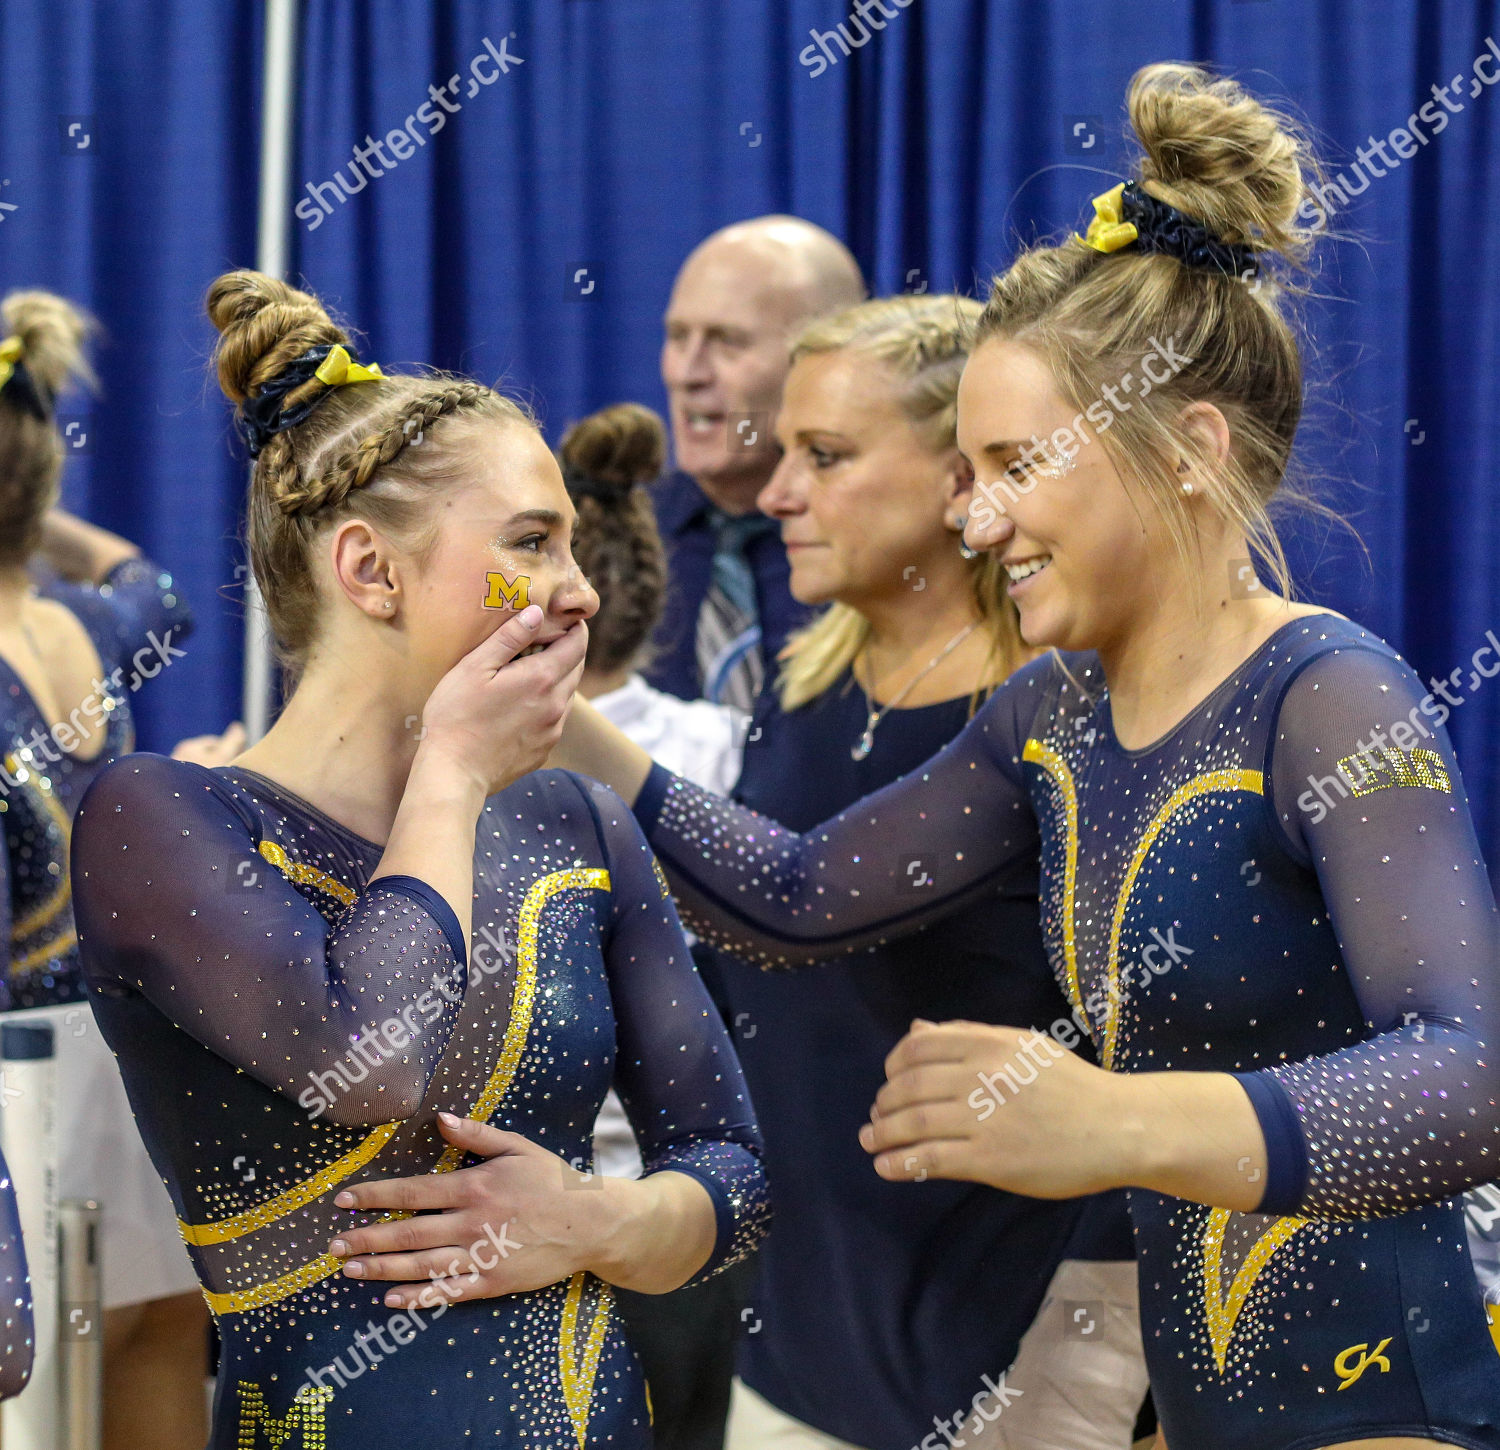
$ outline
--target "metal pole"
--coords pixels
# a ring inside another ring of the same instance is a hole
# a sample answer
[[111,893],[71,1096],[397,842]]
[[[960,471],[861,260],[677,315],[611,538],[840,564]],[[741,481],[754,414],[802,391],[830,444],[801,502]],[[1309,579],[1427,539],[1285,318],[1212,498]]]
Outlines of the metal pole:
[[[256,265],[259,270],[274,277],[284,277],[288,259],[296,95],[296,66],[297,0],[266,0],[265,58],[262,109],[261,154]],[[245,623],[242,713],[248,739],[252,743],[265,734],[270,722],[273,675],[272,641],[264,605],[253,577],[246,568],[244,581]]]
[[66,1450],[99,1450],[102,1440],[103,1382],[103,1316],[101,1270],[99,1247],[100,1206],[92,1200],[66,1199],[59,1204],[59,1287],[60,1291],[59,1354],[61,1376],[63,1444]]

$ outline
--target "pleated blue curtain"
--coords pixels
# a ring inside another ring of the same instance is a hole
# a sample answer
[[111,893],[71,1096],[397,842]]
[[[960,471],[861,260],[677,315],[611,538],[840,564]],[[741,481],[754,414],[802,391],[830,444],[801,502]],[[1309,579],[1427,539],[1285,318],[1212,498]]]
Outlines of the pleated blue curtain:
[[[877,290],[981,290],[1022,241],[1076,227],[1127,165],[1122,97],[1131,72],[1153,59],[1207,60],[1294,107],[1313,133],[1343,193],[1332,221],[1352,238],[1329,247],[1307,311],[1311,395],[1301,462],[1359,536],[1310,521],[1288,525],[1291,558],[1306,595],[1367,623],[1460,699],[1450,721],[1491,862],[1500,862],[1500,685],[1473,664],[1499,620],[1500,523],[1494,501],[1500,384],[1500,89],[1482,78],[1500,75],[1500,8],[1491,0],[1200,0],[1145,6],[1086,0],[887,0],[857,24],[847,0],[304,0],[300,30],[292,268],[369,335],[365,354],[386,363],[425,362],[507,382],[535,404],[551,436],[591,408],[629,397],[660,406],[660,321],[676,266],[713,227],[770,210],[805,215],[847,239]],[[212,338],[197,315],[202,290],[220,267],[252,261],[262,8],[171,0],[7,0],[0,8],[0,206],[0,283],[52,285],[96,308],[114,340],[101,357],[108,395],[91,413],[93,451],[70,465],[69,499],[141,541],[182,576],[201,618],[193,653],[145,702],[148,739],[211,727],[237,708],[239,645],[232,532],[244,480],[200,365]],[[60,153],[59,118],[76,112],[98,117],[98,151],[89,159]],[[1420,141],[1393,139],[1417,115]]]
[[240,610],[234,539],[246,470],[227,440],[225,412],[206,391],[204,364],[212,333],[202,315],[202,293],[217,270],[253,258],[259,137],[261,7],[248,3],[204,5],[192,0],[5,0],[0,6],[0,202],[16,208],[0,212],[0,289],[43,287],[78,301],[96,315],[104,328],[96,353],[102,396],[69,398],[60,408],[70,432],[63,501],[75,511],[136,541],[177,577],[196,612],[196,631],[185,659],[176,661],[136,697],[141,744],[166,750],[180,735],[218,728],[239,713]]

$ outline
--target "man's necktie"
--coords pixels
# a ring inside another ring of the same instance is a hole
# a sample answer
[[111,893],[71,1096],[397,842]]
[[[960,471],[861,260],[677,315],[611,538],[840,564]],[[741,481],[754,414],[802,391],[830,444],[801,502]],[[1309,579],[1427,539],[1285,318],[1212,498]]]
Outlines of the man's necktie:
[[696,654],[703,698],[750,710],[760,689],[764,671],[753,574],[745,552],[753,540],[779,527],[775,520],[759,513],[731,516],[714,509],[712,518],[717,536],[710,585],[699,612],[696,634]]

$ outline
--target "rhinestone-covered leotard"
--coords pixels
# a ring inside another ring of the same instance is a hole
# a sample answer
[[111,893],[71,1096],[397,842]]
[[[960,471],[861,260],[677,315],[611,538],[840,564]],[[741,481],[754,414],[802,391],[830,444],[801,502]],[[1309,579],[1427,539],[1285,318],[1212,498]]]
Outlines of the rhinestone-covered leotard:
[[[408,876],[370,877],[384,852],[255,773],[134,755],[105,770],[80,807],[72,854],[81,946],[91,1000],[154,1161],[166,1180],[223,1341],[211,1450],[481,1444],[497,1447],[645,1447],[650,1443],[644,1379],[611,1311],[611,1289],[585,1272],[537,1291],[398,1314],[382,1305],[384,1285],[345,1278],[326,1246],[340,1230],[370,1219],[336,1209],[333,1196],[348,1183],[463,1167],[434,1128],[439,1109],[490,1121],[586,1168],[597,1111],[612,1080],[628,1110],[649,1172],[676,1170],[702,1181],[716,1205],[717,1243],[702,1278],[750,1251],[769,1217],[758,1134],[735,1056],[693,966],[662,876],[627,809],[606,789],[554,770],[531,775],[485,803],[476,834],[472,953],[449,906],[427,884]],[[527,1247],[498,1222],[481,1250],[491,1263]]]
[[1285,624],[1165,738],[1138,752],[1119,747],[1097,657],[1047,655],[1002,684],[962,735],[924,767],[801,836],[655,770],[635,808],[693,930],[766,963],[811,961],[915,929],[999,888],[1017,862],[1040,853],[1043,929],[1054,970],[1109,1069],[1235,1072],[1247,1089],[1265,1132],[1270,1164],[1259,1213],[1232,1212],[1132,1191],[1145,1343],[1157,1407],[1172,1450],[1303,1450],[1363,1437],[1414,1435],[1472,1447],[1500,1447],[1500,1370],[1454,1195],[1498,1176],[1500,1072],[1486,1041],[1500,1006],[1500,943],[1495,906],[1443,722],[1448,712],[1389,647],[1342,617],[1322,613]]
[[[0,855],[0,929],[9,945],[3,1005],[16,1008],[48,1006],[83,1000],[67,868],[71,817],[86,788],[111,760],[133,748],[134,734],[130,704],[133,691],[176,659],[191,627],[190,615],[170,576],[148,560],[136,557],[117,565],[98,586],[50,580],[38,592],[68,608],[82,623],[100,659],[100,675],[69,723],[47,720],[16,671],[0,659],[0,819],[5,849]],[[103,723],[103,746],[88,759],[76,754],[77,736]]]

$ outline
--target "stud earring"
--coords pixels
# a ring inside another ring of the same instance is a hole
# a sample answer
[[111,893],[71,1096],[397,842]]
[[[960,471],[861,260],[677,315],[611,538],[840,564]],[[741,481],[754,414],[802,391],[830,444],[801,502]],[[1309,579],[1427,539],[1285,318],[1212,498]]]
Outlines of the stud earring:
[[1194,494],[1194,485],[1189,481],[1184,481],[1181,486],[1182,494],[1189,495]]
[[978,557],[978,552],[970,548],[963,540],[963,533],[967,523],[967,514],[957,516],[953,525],[959,535],[959,551],[961,558],[968,560]]
[[386,600],[383,605],[384,610],[389,610],[393,608],[393,602],[389,600]]

